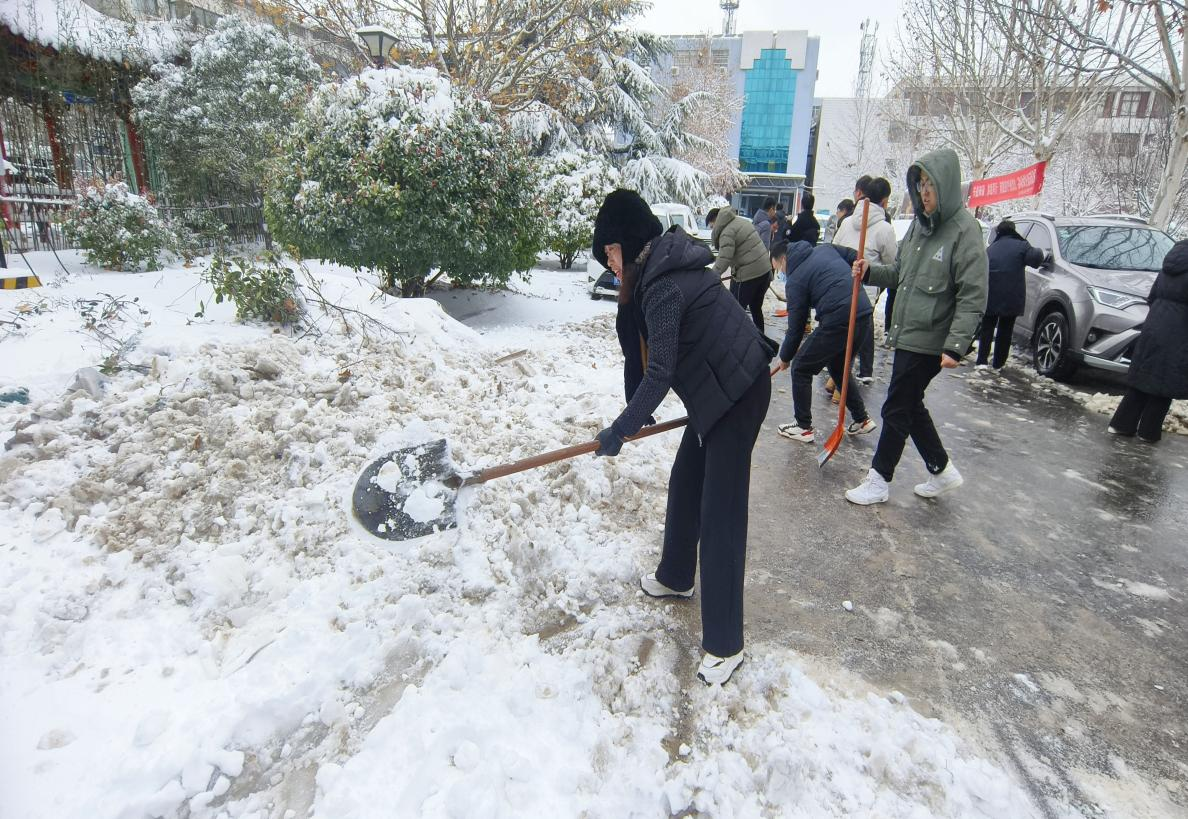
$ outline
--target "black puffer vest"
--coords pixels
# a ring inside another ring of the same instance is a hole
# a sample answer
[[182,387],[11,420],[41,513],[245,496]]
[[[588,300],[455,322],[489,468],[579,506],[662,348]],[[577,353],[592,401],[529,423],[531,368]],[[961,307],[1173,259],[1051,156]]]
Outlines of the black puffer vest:
[[681,291],[683,307],[680,326],[677,360],[671,387],[685,405],[693,429],[703,438],[721,417],[738,402],[759,377],[767,377],[767,368],[773,354],[749,316],[707,265],[712,264],[713,256],[707,248],[695,242],[682,230],[675,227],[654,242],[633,298],[639,326],[646,337],[646,323],[643,314],[649,287],[663,277],[670,277]]

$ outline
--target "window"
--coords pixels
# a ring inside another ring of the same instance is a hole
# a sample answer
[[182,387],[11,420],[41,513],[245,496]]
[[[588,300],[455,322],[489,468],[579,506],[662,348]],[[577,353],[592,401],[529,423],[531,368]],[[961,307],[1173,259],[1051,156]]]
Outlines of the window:
[[1027,241],[1033,246],[1044,251],[1051,252],[1053,245],[1050,232],[1046,226],[1041,224],[1031,223],[1032,227],[1026,234]]
[[1147,113],[1148,92],[1136,91],[1134,92],[1122,92],[1119,97],[1117,116],[1125,118],[1138,118],[1145,117]]
[[786,173],[795,98],[797,71],[792,69],[783,49],[764,49],[752,68],[746,71],[744,86],[745,101],[742,118],[740,149],[739,153],[740,169],[746,172]]
[[718,49],[712,50],[712,61],[715,68],[728,68],[730,54],[728,50]]
[[1085,267],[1099,269],[1159,272],[1164,258],[1174,243],[1168,235],[1160,231],[1147,228],[1113,226],[1081,225],[1058,228],[1057,233],[1061,253],[1067,261]]

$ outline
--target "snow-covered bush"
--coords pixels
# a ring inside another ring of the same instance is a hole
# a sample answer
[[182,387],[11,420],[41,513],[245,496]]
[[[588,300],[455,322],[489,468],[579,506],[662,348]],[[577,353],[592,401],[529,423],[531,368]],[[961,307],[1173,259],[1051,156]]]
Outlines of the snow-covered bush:
[[[251,319],[282,324],[292,323],[301,316],[294,273],[276,254],[266,253],[260,262],[240,257],[225,258],[221,256],[214,257],[202,277],[214,288],[215,303],[230,301],[235,304],[237,317],[241,320]],[[205,304],[200,303],[199,317],[205,313]]]
[[304,49],[270,26],[248,23],[233,15],[220,20],[215,30],[193,46],[188,66],[163,63],[153,66],[150,76],[132,90],[135,118],[165,178],[170,194],[188,202],[204,201],[210,197],[243,201],[255,200],[263,186],[264,162],[272,155],[276,136],[284,131],[321,77],[320,70]]
[[603,197],[617,186],[619,175],[607,160],[582,151],[561,153],[544,159],[542,163],[542,189],[546,215],[545,247],[559,256],[562,269],[570,269],[578,251],[589,250],[593,236],[594,221]]
[[97,181],[86,188],[74,206],[67,211],[63,227],[67,238],[84,250],[88,263],[110,270],[132,271],[154,266],[159,256],[173,245],[173,234],[152,203],[144,197],[131,193],[125,183],[103,183]]
[[284,146],[276,172],[270,175],[265,204],[268,225],[278,239],[306,256],[328,259],[359,269],[372,268],[383,271],[389,288],[400,282],[403,295],[421,295],[433,270],[457,283],[505,283],[513,272],[530,269],[542,245],[543,213],[538,199],[535,169],[515,139],[484,105],[431,69],[394,68],[369,70],[340,82],[323,85],[314,95]]

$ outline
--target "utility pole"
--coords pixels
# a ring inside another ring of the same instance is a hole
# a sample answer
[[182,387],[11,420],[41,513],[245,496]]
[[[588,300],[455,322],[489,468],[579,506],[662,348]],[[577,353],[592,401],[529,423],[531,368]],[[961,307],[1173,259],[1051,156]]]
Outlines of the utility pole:
[[859,98],[866,98],[870,95],[877,41],[878,22],[867,19],[861,23],[860,28],[863,34],[861,39],[859,69],[855,87],[855,96]]

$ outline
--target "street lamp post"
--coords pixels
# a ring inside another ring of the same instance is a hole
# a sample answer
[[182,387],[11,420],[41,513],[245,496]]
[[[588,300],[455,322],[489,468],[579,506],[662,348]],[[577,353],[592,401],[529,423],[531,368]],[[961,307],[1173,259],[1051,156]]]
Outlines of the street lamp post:
[[395,34],[385,27],[376,25],[369,25],[357,29],[355,33],[362,39],[376,68],[383,68],[387,62],[387,57],[397,38]]

